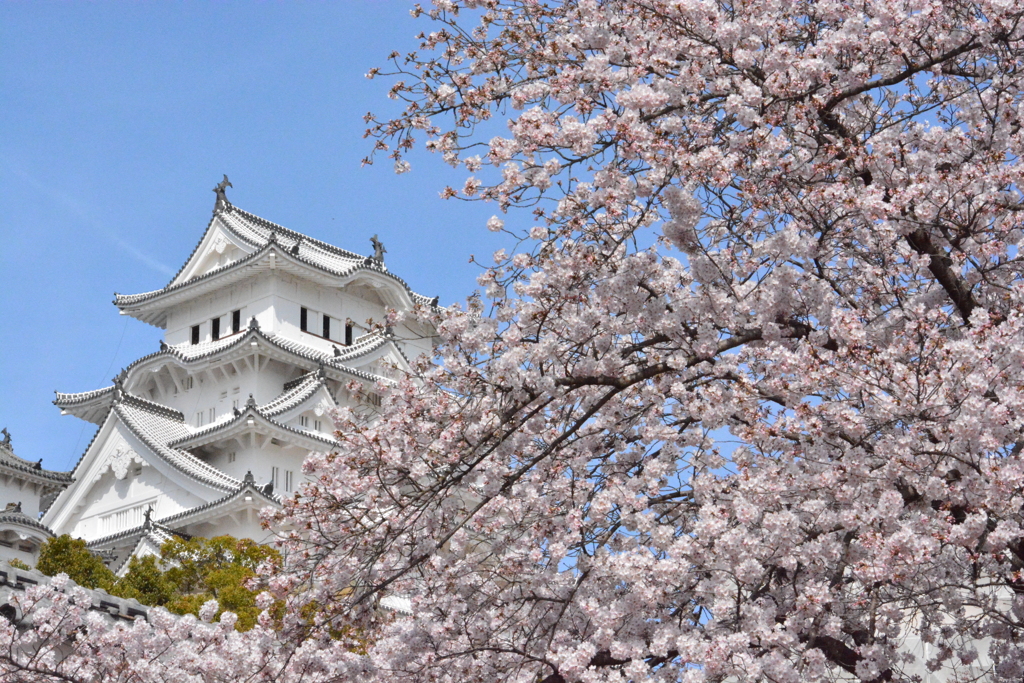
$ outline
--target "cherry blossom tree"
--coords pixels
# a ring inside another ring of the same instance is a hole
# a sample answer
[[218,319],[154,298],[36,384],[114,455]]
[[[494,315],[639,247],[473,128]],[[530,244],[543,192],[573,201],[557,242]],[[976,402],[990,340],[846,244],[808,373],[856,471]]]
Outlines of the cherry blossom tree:
[[[342,423],[345,449],[307,464],[321,482],[287,512],[309,527],[309,565],[339,598],[337,616],[371,632],[371,658],[389,680],[617,681],[622,680],[824,680],[848,673],[864,680],[900,680],[913,673],[1018,680],[1024,671],[1022,480],[1024,358],[1020,242],[1024,28],[1018,3],[869,0],[865,2],[582,0],[574,2],[436,2],[419,52],[393,58],[394,96],[407,108],[394,120],[370,120],[377,154],[406,171],[409,152],[419,143],[472,176],[449,196],[490,199],[518,225],[517,207],[533,208],[534,227],[524,234],[491,220],[515,242],[480,279],[487,299],[436,320],[444,339],[441,364],[395,393],[383,418],[369,426]],[[383,621],[372,600],[388,591],[412,597],[414,617]]]
[[286,598],[285,618],[241,634],[196,620],[195,635],[173,645],[189,656],[164,657],[150,625],[103,647],[136,648],[134,661],[215,681],[217,660],[255,680],[485,681],[897,681],[934,673],[938,680],[1018,681],[1024,673],[1024,284],[1021,279],[1023,12],[1014,2],[613,0],[438,2],[418,52],[394,57],[392,96],[406,105],[394,120],[370,119],[375,154],[406,172],[409,152],[420,144],[473,176],[446,196],[494,201],[499,214],[487,224],[510,240],[479,280],[486,293],[461,307],[413,312],[440,331],[439,354],[390,391],[375,422],[339,412],[339,450],[309,458],[304,468],[313,481],[267,523],[290,525],[282,572],[267,577],[265,603]]

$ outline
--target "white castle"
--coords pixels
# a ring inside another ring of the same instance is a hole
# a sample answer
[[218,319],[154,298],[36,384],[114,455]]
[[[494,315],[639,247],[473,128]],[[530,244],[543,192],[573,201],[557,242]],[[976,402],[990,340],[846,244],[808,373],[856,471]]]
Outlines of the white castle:
[[160,349],[129,364],[107,388],[72,394],[58,393],[54,403],[62,410],[99,427],[71,474],[46,471],[13,455],[13,450],[0,443],[0,497],[10,510],[0,514],[0,559],[15,557],[32,563],[44,538],[65,533],[86,540],[89,548],[109,556],[112,570],[123,572],[132,556],[158,553],[161,543],[174,535],[208,537],[225,534],[264,542],[270,533],[260,527],[258,511],[296,492],[308,452],[330,450],[335,444],[329,410],[345,404],[371,418],[381,401],[376,389],[410,368],[410,359],[432,351],[433,331],[408,325],[381,327],[387,310],[436,305],[438,301],[417,294],[384,266],[384,248],[374,237],[375,256],[363,257],[285,228],[233,206],[225,196],[226,179],[216,188],[217,202],[206,231],[179,273],[162,289],[140,294],[114,296],[121,313],[166,330]]

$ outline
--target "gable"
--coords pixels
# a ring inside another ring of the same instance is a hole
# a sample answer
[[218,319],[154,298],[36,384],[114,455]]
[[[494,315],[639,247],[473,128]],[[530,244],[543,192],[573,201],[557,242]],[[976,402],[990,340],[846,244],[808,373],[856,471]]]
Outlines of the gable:
[[75,482],[63,491],[44,516],[43,521],[57,535],[65,533],[88,540],[99,538],[142,524],[147,509],[152,505],[154,516],[167,516],[208,502],[222,496],[222,492],[202,482],[194,480],[172,467],[152,450],[127,427],[115,411],[111,411],[97,435],[75,470]]
[[228,265],[247,256],[255,250],[240,239],[224,226],[218,216],[214,220],[189,259],[178,274],[167,286],[169,287],[183,283]]
[[396,345],[392,342],[383,345],[378,349],[349,363],[350,367],[367,372],[377,376],[395,380],[401,379],[406,373],[411,371],[410,365],[403,355],[397,350]]

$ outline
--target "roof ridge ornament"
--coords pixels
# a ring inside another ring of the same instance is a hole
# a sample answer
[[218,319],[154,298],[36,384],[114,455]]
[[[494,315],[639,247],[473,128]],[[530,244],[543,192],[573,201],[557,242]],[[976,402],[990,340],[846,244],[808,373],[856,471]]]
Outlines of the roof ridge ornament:
[[374,234],[370,239],[371,244],[374,249],[374,256],[371,258],[382,266],[384,265],[384,255],[386,251],[383,243],[378,239],[378,235]]
[[232,206],[226,195],[226,187],[233,187],[225,173],[223,176],[223,180],[219,183],[213,189],[217,196],[214,212],[229,210]]
[[255,479],[250,469],[246,473],[243,479],[243,484],[255,484]]
[[252,316],[249,322],[248,328],[249,330],[260,331],[260,325],[256,317],[257,316]]
[[125,393],[123,385],[124,370],[113,379],[114,388],[113,395],[113,403],[120,403],[124,397]]
[[0,446],[2,446],[9,450],[12,450],[11,439],[11,435],[5,426],[0,432],[4,437],[2,441],[0,441]]
[[300,236],[297,240],[294,246],[289,250],[292,255],[298,256],[300,247],[302,240]]
[[248,408],[256,408],[257,404],[252,393],[250,393],[245,405]]

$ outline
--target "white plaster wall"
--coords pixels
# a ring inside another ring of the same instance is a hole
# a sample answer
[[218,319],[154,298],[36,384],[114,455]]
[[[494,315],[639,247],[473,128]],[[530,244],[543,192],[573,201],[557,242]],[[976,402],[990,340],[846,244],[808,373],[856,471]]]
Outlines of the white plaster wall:
[[[347,288],[324,287],[311,282],[285,275],[279,275],[276,284],[276,312],[278,317],[279,333],[288,338],[321,350],[330,351],[332,344],[343,345],[345,320],[352,320],[354,327],[353,336],[358,337],[369,329],[364,323],[369,317],[380,321],[386,312],[382,304],[360,300]],[[300,310],[302,306],[321,315],[326,314],[332,318],[332,337],[336,338],[334,342],[321,338],[322,320],[309,320],[309,332],[302,332],[300,324]]]
[[33,482],[23,480],[14,475],[9,475],[0,471],[0,512],[4,509],[8,503],[21,503],[23,513],[34,519],[38,517],[41,493],[39,485]]
[[[248,471],[252,473],[256,484],[261,486],[271,481],[272,468],[276,466],[281,470],[280,485],[284,484],[284,472],[289,470],[293,472],[293,481],[297,482],[301,475],[301,466],[309,451],[303,448],[286,444],[276,445],[269,442],[265,448],[250,448],[239,446],[228,446],[212,455],[207,462],[229,475],[242,480]],[[235,452],[235,458],[233,462],[228,461],[230,452]],[[279,492],[276,486],[274,492]]]
[[[295,370],[292,366],[272,360],[268,363],[264,356],[261,360],[261,370],[257,374],[247,363],[236,361],[234,368],[230,363],[218,365],[216,371],[211,371],[209,366],[191,370],[192,386],[175,394],[165,395],[159,402],[183,413],[186,424],[194,429],[231,417],[236,406],[242,411],[251,393],[259,405],[267,403],[281,394],[285,383],[309,369]],[[198,424],[195,415],[202,411],[202,419]],[[240,368],[240,372],[235,372],[235,367]],[[254,355],[259,349],[253,349]]]
[[[251,317],[255,316],[264,332],[278,334],[324,352],[331,352],[333,345],[343,345],[345,322],[351,319],[353,326],[353,337],[357,338],[370,330],[367,320],[379,321],[384,318],[387,308],[373,288],[364,283],[354,283],[343,288],[327,287],[278,271],[261,273],[253,278],[177,306],[169,311],[165,341],[171,345],[190,343],[192,325],[200,325],[200,342],[212,341],[212,318],[221,317],[221,339],[230,334],[230,313],[241,309],[242,329],[246,328]],[[396,336],[410,358],[432,351],[430,339],[420,338],[420,334],[403,325],[395,329]],[[322,319],[310,320],[307,333],[300,330],[300,310],[304,307],[320,316],[326,314],[332,318],[332,341],[321,337]]]
[[396,339],[405,354],[411,361],[422,355],[432,356],[433,352],[433,338],[424,335],[422,330],[414,330],[403,324],[395,327],[394,331]]
[[273,312],[273,295],[275,274],[260,273],[254,277],[178,305],[168,310],[167,329],[164,339],[170,345],[189,343],[191,339],[191,327],[198,324],[200,328],[200,342],[212,341],[211,320],[215,317],[223,317],[221,324],[221,338],[230,335],[230,314],[235,310],[241,310],[242,332],[247,328],[250,318],[255,316],[265,332],[272,332],[275,320]]
[[[148,448],[120,423],[116,424],[91,447],[85,467],[77,474],[78,480],[72,488],[68,489],[59,501],[61,508],[51,510],[47,521],[56,535],[67,533],[88,540],[108,535],[141,523],[141,519],[129,518],[119,527],[112,527],[104,523],[103,518],[113,513],[152,503],[154,507],[154,518],[164,517],[203,504],[218,494],[210,490],[210,498],[204,499],[190,492],[185,486],[186,476],[178,473],[171,474],[170,466],[161,462],[159,467],[145,459],[156,457],[149,454]],[[110,457],[122,449],[128,449],[138,457],[130,464],[125,480],[117,480],[110,466]],[[75,506],[69,515],[65,513],[71,505]],[[205,486],[201,484],[194,484],[202,490]]]
[[138,513],[126,518],[122,524],[111,526],[104,521],[106,517],[120,512],[153,506],[153,519],[159,519],[206,503],[176,483],[164,477],[153,467],[143,466],[140,474],[136,475],[130,471],[125,480],[117,480],[111,471],[105,472],[89,491],[87,504],[65,527],[73,536],[90,540],[115,533],[139,525]]
[[[31,567],[34,567],[38,557],[39,548],[41,544],[40,540],[35,538],[21,539],[16,534],[11,531],[0,532],[4,541],[11,544],[10,547],[4,545],[0,545],[0,561],[9,562],[14,559],[20,560]],[[22,547],[31,548],[31,550],[23,550]]]
[[273,539],[273,534],[262,528],[255,510],[243,520],[237,520],[238,515],[232,516],[225,515],[215,520],[207,520],[196,524],[190,525],[185,528],[186,533],[208,538],[220,535],[228,535],[238,538],[247,538],[263,543],[270,543]]

